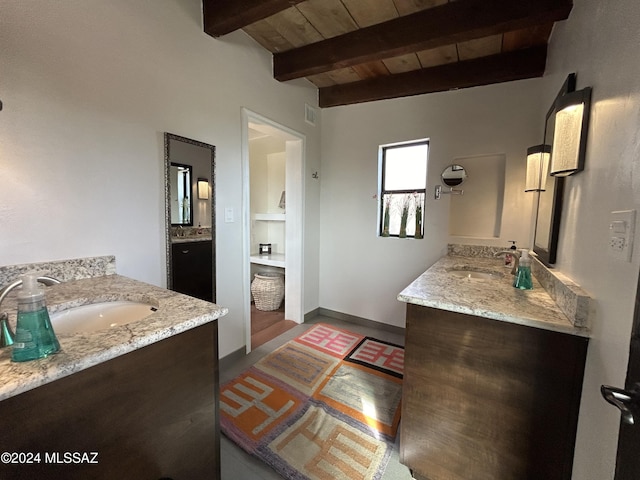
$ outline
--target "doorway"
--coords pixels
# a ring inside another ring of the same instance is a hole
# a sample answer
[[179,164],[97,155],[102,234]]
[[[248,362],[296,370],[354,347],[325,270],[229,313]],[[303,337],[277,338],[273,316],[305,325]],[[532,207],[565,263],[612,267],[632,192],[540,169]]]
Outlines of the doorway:
[[243,253],[244,263],[243,286],[245,339],[247,354],[252,350],[252,307],[256,311],[252,301],[251,286],[256,273],[282,277],[284,284],[284,298],[279,310],[259,312],[261,321],[268,325],[272,318],[278,322],[280,317],[289,323],[275,327],[272,331],[277,332],[288,326],[303,323],[303,189],[305,139],[303,135],[247,109],[242,109],[243,220]]

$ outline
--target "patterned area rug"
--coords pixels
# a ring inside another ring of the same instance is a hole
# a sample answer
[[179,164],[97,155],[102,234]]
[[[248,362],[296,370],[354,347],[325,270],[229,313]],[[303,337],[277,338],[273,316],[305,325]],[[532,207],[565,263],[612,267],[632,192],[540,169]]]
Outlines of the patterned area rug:
[[318,324],[299,337],[283,345],[221,388],[220,410],[222,432],[246,451],[264,461],[286,478],[304,480],[373,480],[381,478],[387,464],[399,423],[404,351],[402,347],[323,324]]

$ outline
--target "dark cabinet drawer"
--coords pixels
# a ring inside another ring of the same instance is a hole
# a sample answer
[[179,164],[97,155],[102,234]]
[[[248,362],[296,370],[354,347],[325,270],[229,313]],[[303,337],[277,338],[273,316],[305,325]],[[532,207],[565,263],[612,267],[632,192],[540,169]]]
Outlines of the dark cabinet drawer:
[[172,290],[204,300],[209,301],[213,301],[213,253],[211,241],[199,241],[197,242],[174,243],[172,246]]

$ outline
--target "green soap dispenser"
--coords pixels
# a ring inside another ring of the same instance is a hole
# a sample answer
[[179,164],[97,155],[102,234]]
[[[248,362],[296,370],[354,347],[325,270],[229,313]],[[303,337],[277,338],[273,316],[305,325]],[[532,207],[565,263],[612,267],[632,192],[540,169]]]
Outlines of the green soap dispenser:
[[531,270],[531,258],[527,249],[522,249],[517,272],[515,278],[513,285],[516,288],[523,290],[529,290],[533,289],[533,284]]
[[39,286],[36,274],[26,274],[22,279],[22,287],[18,294],[18,309],[15,338],[13,343],[11,360],[15,362],[23,362],[43,358],[60,350],[60,346],[51,324],[45,301],[44,290]]

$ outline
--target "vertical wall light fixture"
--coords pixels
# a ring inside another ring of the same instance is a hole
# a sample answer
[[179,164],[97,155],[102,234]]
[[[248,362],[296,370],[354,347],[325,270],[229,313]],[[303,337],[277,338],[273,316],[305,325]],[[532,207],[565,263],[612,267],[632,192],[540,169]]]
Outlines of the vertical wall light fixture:
[[201,199],[208,199],[209,197],[209,184],[208,179],[204,178],[198,178],[197,184],[198,198]]
[[591,88],[584,89],[566,94],[558,98],[556,107],[555,124],[551,161],[550,174],[554,176],[569,176],[584,169],[585,156],[591,98]]
[[550,156],[551,152],[551,146],[542,144],[540,145],[532,146],[527,149],[527,160],[526,175],[525,192],[538,191],[545,191],[548,174]]

